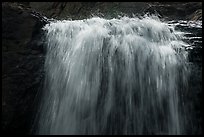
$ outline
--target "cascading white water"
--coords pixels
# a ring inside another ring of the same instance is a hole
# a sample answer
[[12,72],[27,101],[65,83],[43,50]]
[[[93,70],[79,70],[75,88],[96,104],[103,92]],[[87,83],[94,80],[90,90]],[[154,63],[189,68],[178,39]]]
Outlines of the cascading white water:
[[45,26],[47,41],[47,49],[45,67],[46,75],[44,95],[43,94],[38,130],[38,134],[183,134],[185,131],[185,115],[183,109],[183,103],[180,97],[185,92],[187,69],[186,65],[187,59],[187,54],[183,48],[188,45],[182,41],[182,33],[175,30],[155,17],[131,18],[125,17],[109,20],[97,17],[91,19],[70,21],[55,21]]

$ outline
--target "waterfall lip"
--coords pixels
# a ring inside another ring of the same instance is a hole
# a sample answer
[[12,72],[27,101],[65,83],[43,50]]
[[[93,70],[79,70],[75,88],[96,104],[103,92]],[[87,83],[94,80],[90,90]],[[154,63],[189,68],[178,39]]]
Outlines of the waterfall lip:
[[172,20],[170,21],[166,21],[169,26],[179,26],[184,27],[195,28],[199,28],[197,29],[202,28],[202,21],[193,21],[179,20]]
[[[202,48],[203,47],[197,46],[194,45],[201,44],[202,44],[202,36],[199,36],[202,34],[199,34],[202,28],[202,20],[194,21],[178,20],[174,20],[170,21],[167,21],[168,26],[170,26],[172,28],[176,28],[176,30],[180,30],[184,29],[184,31],[181,31],[177,33],[181,33],[182,37],[181,39],[185,41],[186,41],[187,45],[183,45],[186,50],[188,51],[190,50]],[[195,34],[192,32],[197,31],[198,31],[198,34]]]

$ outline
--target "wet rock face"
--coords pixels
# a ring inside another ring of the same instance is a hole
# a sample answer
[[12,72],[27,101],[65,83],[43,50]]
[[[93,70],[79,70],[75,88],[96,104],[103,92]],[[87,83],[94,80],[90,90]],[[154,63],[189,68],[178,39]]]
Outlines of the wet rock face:
[[[42,24],[37,20],[29,14],[29,12],[19,5],[13,4],[3,3],[2,6],[2,125],[3,133],[16,134],[28,134],[29,131],[32,114],[35,113],[33,107],[34,100],[38,90],[39,90],[40,84],[43,78],[43,70],[44,56],[42,46],[32,42],[38,39],[38,37]],[[35,48],[31,48],[33,44],[35,44]],[[39,31],[36,33],[37,29]]]

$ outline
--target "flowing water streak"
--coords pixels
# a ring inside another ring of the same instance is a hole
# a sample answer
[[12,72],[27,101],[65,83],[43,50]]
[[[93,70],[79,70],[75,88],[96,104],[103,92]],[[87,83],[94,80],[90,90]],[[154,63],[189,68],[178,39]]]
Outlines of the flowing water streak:
[[46,77],[44,94],[42,98],[41,112],[39,123],[38,134],[181,134],[185,131],[184,116],[182,109],[182,102],[180,98],[184,91],[185,87],[187,69],[186,64],[187,54],[183,48],[188,45],[181,40],[182,33],[175,31],[173,27],[169,27],[166,23],[162,23],[157,17],[132,18],[124,17],[117,19],[108,20],[101,18],[95,17],[90,19],[70,21],[68,20],[51,22],[44,27],[47,35],[47,52],[45,65]]

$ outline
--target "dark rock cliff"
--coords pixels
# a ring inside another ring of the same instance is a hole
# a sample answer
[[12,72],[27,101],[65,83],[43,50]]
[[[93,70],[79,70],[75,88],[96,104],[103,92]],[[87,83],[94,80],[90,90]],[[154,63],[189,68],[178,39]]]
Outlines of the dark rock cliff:
[[43,42],[41,38],[43,34],[41,29],[45,23],[39,18],[32,16],[33,11],[37,12],[43,16],[47,16],[48,18],[65,19],[69,18],[74,19],[81,19],[89,17],[93,15],[103,16],[108,18],[115,17],[120,14],[132,16],[132,13],[136,14],[155,13],[159,14],[162,18],[169,19],[199,20],[202,19],[202,2],[185,2],[181,3],[175,2],[160,3],[156,2],[132,2],[134,3],[126,2],[114,2],[110,3],[106,2],[33,2],[4,2],[2,5],[2,125],[3,133],[14,134],[30,134],[33,117],[37,110],[36,107],[36,100],[38,93],[42,91],[41,89],[43,81],[43,68],[45,52],[43,48]]
[[193,20],[202,19],[202,3],[200,2],[163,2],[165,3],[157,2],[70,2],[49,2],[51,3],[43,2],[30,2],[28,5],[33,9],[39,12],[48,17],[53,18],[64,19],[68,18],[77,19],[81,19],[86,18],[91,16],[89,15],[99,15],[103,14],[106,17],[117,17],[118,14],[125,14],[130,16],[133,14],[137,14],[154,13],[159,14],[162,18],[175,19],[184,19]]
[[30,13],[28,10],[17,4],[11,4],[3,3],[2,6],[2,127],[4,132],[12,134],[23,133],[23,134],[28,133],[31,119],[33,111],[33,103],[43,77],[43,68],[44,56],[42,46],[34,41],[41,40],[36,36],[40,34],[40,30],[43,24],[34,17],[30,15]]

